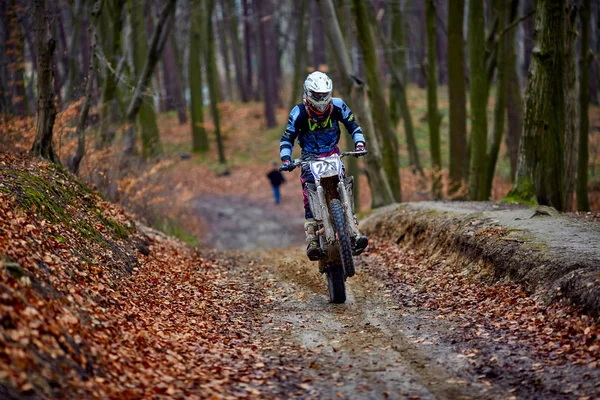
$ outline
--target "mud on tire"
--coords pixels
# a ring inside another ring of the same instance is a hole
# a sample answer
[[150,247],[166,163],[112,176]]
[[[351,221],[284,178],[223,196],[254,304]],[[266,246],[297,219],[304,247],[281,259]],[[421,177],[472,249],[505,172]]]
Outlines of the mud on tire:
[[346,301],[345,280],[344,271],[342,265],[335,265],[335,264],[328,267],[326,274],[327,276],[328,288],[330,296],[330,303],[341,304]]
[[355,273],[355,268],[352,253],[352,247],[347,229],[343,209],[340,200],[334,198],[330,203],[330,209],[335,231],[337,235],[340,249],[340,256],[345,274],[348,277],[352,277]]

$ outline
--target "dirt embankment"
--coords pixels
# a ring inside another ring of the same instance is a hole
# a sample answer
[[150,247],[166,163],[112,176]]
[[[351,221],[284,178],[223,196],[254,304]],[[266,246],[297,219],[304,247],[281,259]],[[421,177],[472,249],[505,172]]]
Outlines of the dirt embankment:
[[593,316],[600,316],[600,224],[559,214],[553,209],[543,207],[535,209],[499,203],[471,203],[423,202],[391,206],[377,211],[363,221],[364,230],[369,234],[393,241],[404,246],[416,248],[429,254],[450,259],[467,273],[476,274],[489,281],[507,279],[518,283],[527,291],[547,303],[565,299]]

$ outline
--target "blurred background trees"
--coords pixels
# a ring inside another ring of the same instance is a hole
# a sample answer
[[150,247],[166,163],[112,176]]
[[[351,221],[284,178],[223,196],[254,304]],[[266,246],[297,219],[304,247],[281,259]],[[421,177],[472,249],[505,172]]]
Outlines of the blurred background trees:
[[[334,81],[335,95],[344,97],[365,130],[372,156],[348,168],[355,175],[365,172],[374,207],[405,199],[509,199],[550,205],[562,210],[586,210],[600,201],[600,174],[597,167],[600,157],[600,110],[598,106],[600,7],[599,0],[279,0],[0,0],[0,112],[4,124],[11,119],[37,117],[34,153],[58,162],[51,137],[55,110],[59,119],[71,108],[77,108],[72,130],[80,148],[68,162],[74,171],[86,152],[120,148],[125,157],[160,158],[173,151],[163,145],[163,121],[179,125],[188,132],[188,151],[203,155],[212,149],[224,166],[237,150],[234,133],[236,114],[259,111],[261,124],[256,133],[257,146],[272,147],[272,158],[277,157],[277,132],[283,132],[290,106],[300,103],[304,76],[317,69],[328,73]],[[345,138],[340,146],[352,146]]]

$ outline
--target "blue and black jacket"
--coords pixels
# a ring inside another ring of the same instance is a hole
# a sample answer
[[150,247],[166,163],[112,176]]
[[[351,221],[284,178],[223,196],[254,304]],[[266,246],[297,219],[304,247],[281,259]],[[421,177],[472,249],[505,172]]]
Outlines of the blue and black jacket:
[[356,122],[352,112],[342,99],[333,97],[332,100],[332,110],[330,116],[322,123],[316,123],[309,116],[307,111],[302,103],[295,106],[291,111],[285,133],[282,136],[280,143],[280,156],[282,160],[290,160],[296,138],[299,145],[302,149],[302,158],[313,156],[323,153],[327,153],[332,151],[338,143],[340,139],[340,129],[339,122],[343,123],[346,129],[351,135],[355,145],[361,142],[364,144],[365,140],[363,133],[360,127]]

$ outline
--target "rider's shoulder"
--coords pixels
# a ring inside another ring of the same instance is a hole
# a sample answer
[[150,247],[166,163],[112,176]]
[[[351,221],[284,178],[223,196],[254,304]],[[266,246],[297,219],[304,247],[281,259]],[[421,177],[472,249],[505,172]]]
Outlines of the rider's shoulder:
[[289,117],[290,122],[293,121],[294,121],[301,115],[301,109],[299,108],[304,106],[302,104],[298,104],[291,109]]
[[334,106],[339,108],[342,109],[346,108],[347,106],[343,99],[337,97],[333,97],[332,99],[332,103]]

